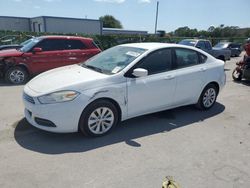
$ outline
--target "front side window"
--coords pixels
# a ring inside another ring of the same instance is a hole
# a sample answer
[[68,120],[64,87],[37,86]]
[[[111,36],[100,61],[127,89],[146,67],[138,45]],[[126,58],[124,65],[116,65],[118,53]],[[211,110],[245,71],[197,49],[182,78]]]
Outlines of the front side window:
[[191,66],[199,64],[199,57],[196,51],[191,50],[187,49],[183,49],[179,48],[181,49],[175,49],[176,59],[177,68],[182,68]]
[[171,50],[172,49],[162,49],[164,50],[159,50],[148,55],[143,61],[138,63],[138,65],[136,65],[136,68],[142,68],[148,70],[148,74],[150,75],[163,72],[170,70],[171,70],[172,63]]
[[34,47],[37,47],[42,48],[43,51],[50,51],[65,50],[64,40],[58,39],[45,39],[43,40]]

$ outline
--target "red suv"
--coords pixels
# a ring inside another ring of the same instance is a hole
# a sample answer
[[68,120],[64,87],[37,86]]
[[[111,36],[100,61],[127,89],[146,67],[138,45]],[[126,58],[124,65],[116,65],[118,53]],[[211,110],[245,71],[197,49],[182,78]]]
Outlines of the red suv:
[[29,76],[33,76],[45,71],[58,67],[72,64],[76,64],[82,62],[95,55],[101,51],[95,44],[92,39],[88,38],[68,36],[44,36],[31,39],[31,41],[21,48],[17,50],[16,49],[6,50],[0,51],[0,74],[5,77],[5,80],[13,84],[21,84],[26,82]]

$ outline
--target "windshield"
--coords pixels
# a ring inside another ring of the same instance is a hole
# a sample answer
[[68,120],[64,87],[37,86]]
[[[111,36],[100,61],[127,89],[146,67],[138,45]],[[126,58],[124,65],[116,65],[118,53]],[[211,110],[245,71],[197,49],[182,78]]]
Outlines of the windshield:
[[196,42],[195,40],[183,40],[179,42],[179,44],[191,46],[195,46]]
[[122,70],[133,61],[146,51],[146,49],[137,48],[133,47],[120,46],[116,46],[116,47],[111,48],[95,56],[88,60],[84,63],[81,64],[81,66],[103,73],[108,74],[114,74],[119,72]]
[[227,48],[228,44],[229,43],[219,43],[214,46],[216,48]]
[[34,39],[31,39],[33,38],[29,39],[21,43],[20,45],[23,46],[27,44],[32,40]]
[[31,40],[27,43],[21,48],[20,49],[21,52],[27,52],[31,50],[29,49],[32,49],[36,44],[42,40],[41,38],[31,38],[33,39],[29,39]]

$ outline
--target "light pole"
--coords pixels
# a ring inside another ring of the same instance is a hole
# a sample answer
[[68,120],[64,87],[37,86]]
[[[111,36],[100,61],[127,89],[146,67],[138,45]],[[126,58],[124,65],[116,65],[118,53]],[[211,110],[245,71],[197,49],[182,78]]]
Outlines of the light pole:
[[157,1],[156,15],[155,26],[155,35],[157,31],[157,27],[158,17],[158,13],[159,1]]

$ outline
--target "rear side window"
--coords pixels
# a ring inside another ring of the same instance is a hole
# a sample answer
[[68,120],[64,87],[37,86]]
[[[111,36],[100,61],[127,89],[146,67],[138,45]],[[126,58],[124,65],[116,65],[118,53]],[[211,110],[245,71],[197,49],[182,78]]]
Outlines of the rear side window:
[[199,54],[200,63],[205,63],[207,59],[207,56],[204,55],[200,53]]
[[187,49],[183,49],[179,48],[180,49],[175,49],[176,59],[177,68],[182,68],[191,66],[196,65],[198,65],[200,62],[199,57],[197,52],[192,50]]
[[83,44],[84,43],[79,40],[65,40],[65,49],[67,50],[80,49],[84,49],[87,47]]
[[147,70],[148,70],[148,74],[150,75],[163,72],[170,70],[171,70],[172,60],[171,53],[171,49],[162,49],[164,50],[159,50],[154,52],[150,54],[141,62],[137,65],[136,64],[136,68],[143,68]]

